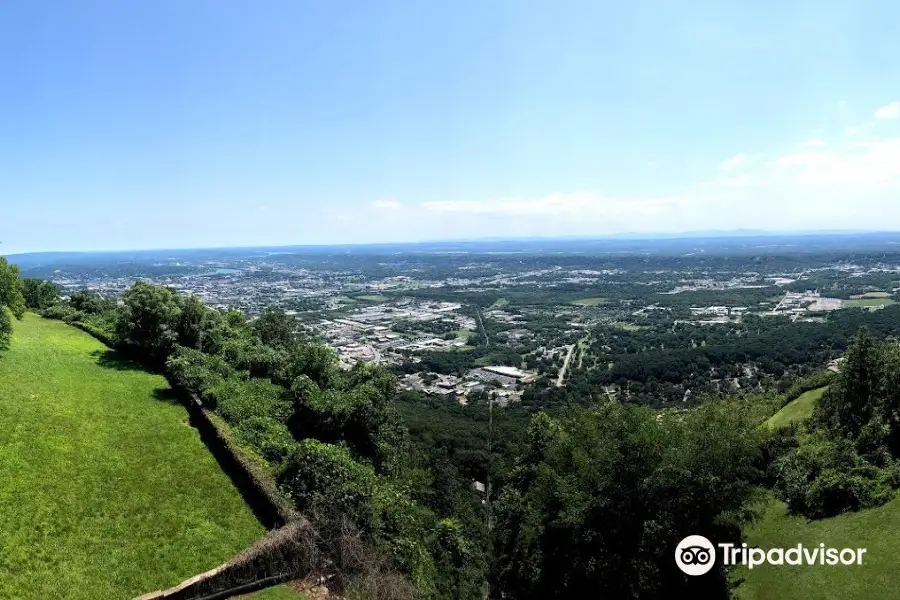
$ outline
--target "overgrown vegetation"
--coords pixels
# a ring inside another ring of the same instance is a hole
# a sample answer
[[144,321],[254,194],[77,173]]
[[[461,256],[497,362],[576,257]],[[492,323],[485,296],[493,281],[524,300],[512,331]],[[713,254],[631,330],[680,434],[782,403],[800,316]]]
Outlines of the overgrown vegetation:
[[822,395],[807,426],[798,432],[796,448],[791,449],[773,463],[777,491],[791,511],[814,519],[834,516],[844,512],[882,505],[891,499],[900,484],[900,464],[897,460],[900,449],[900,387],[900,353],[895,346],[877,342],[868,331],[861,330],[848,350],[840,374]]
[[24,286],[19,277],[19,271],[17,266],[9,264],[5,258],[0,257],[0,352],[8,348],[12,333],[12,322],[9,314],[20,320],[25,312]]

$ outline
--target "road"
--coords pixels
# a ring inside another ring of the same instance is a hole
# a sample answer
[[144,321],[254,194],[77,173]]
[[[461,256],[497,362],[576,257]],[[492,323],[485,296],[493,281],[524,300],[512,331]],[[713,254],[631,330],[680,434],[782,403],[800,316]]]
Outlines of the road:
[[558,379],[556,385],[558,387],[562,387],[565,375],[576,345],[573,344],[568,346],[568,352],[564,361],[564,363],[560,370]]
[[476,306],[476,313],[482,333],[484,337],[486,347],[489,346],[489,340],[488,335],[484,327],[481,315],[481,311],[480,307]]

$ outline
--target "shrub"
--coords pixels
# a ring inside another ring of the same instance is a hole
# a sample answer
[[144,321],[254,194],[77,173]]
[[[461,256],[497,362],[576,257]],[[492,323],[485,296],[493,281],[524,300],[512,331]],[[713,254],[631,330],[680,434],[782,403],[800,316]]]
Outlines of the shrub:
[[271,463],[281,463],[295,446],[296,442],[285,425],[272,418],[257,416],[253,416],[241,422],[234,430],[239,441],[257,451],[267,461]]
[[299,510],[313,514],[318,529],[335,533],[348,522],[364,536],[392,557],[395,564],[402,572],[408,574],[420,597],[434,597],[437,572],[427,543],[436,521],[432,513],[412,501],[407,495],[384,479],[379,478],[371,467],[355,461],[345,448],[308,439],[296,445],[291,451],[278,478],[281,488],[295,503]]
[[210,392],[217,400],[217,413],[230,424],[236,425],[255,417],[269,418],[282,423],[287,421],[292,412],[292,404],[284,389],[273,384],[269,380],[255,378],[244,380],[237,376],[231,376],[217,384]]
[[895,468],[882,469],[866,461],[858,455],[849,441],[841,439],[837,440],[814,437],[802,444],[796,449],[777,461],[777,491],[791,511],[813,519],[831,517],[845,512],[878,506],[887,502],[892,496],[892,484],[900,479]]
[[214,410],[218,401],[213,390],[234,374],[234,370],[221,357],[204,353],[194,349],[179,347],[176,351],[168,360],[166,366],[168,376],[172,385],[190,393],[196,394],[207,407]]
[[59,303],[61,304],[56,304],[49,307],[40,312],[42,317],[50,319],[63,320],[68,316],[77,311],[67,304]]
[[378,480],[371,467],[356,462],[345,448],[308,439],[302,441],[289,453],[278,479],[279,485],[301,511],[317,508],[351,516],[362,528],[372,523],[373,511],[372,497]]

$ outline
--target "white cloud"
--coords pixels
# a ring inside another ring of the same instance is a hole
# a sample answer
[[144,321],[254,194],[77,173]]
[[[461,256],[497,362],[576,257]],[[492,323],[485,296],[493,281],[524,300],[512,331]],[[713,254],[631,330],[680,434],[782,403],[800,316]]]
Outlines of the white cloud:
[[875,117],[878,119],[894,119],[900,116],[900,101],[893,101],[886,105],[879,108],[875,111]]
[[738,153],[738,154],[724,161],[719,165],[720,169],[725,170],[729,170],[738,167],[746,165],[750,158],[746,153]]
[[379,200],[373,202],[372,205],[374,208],[384,210],[395,210],[399,209],[402,205],[398,202],[393,200]]
[[828,151],[820,150],[810,150],[783,156],[767,164],[771,172],[780,177],[777,181],[806,185],[854,184],[863,188],[884,187],[893,184],[900,184],[900,138],[873,140],[853,143],[839,150]]
[[858,134],[861,130],[861,128],[856,126],[852,126],[850,127],[846,127],[845,130],[845,134],[849,136],[853,136]]
[[817,148],[826,146],[826,142],[819,139],[812,139],[802,142],[801,146],[809,148]]
[[847,101],[845,100],[841,100],[837,102],[837,106],[840,108],[842,108],[846,106],[847,105]]

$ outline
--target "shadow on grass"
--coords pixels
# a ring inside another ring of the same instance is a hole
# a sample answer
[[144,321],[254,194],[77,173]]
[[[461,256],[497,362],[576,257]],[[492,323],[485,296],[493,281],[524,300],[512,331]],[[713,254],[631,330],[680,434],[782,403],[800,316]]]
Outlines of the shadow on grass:
[[180,400],[175,391],[169,387],[162,387],[154,390],[152,394],[155,399],[172,404],[181,404]]
[[138,363],[129,359],[121,353],[112,349],[96,350],[90,353],[96,360],[97,364],[102,367],[122,371],[146,371],[148,370]]

